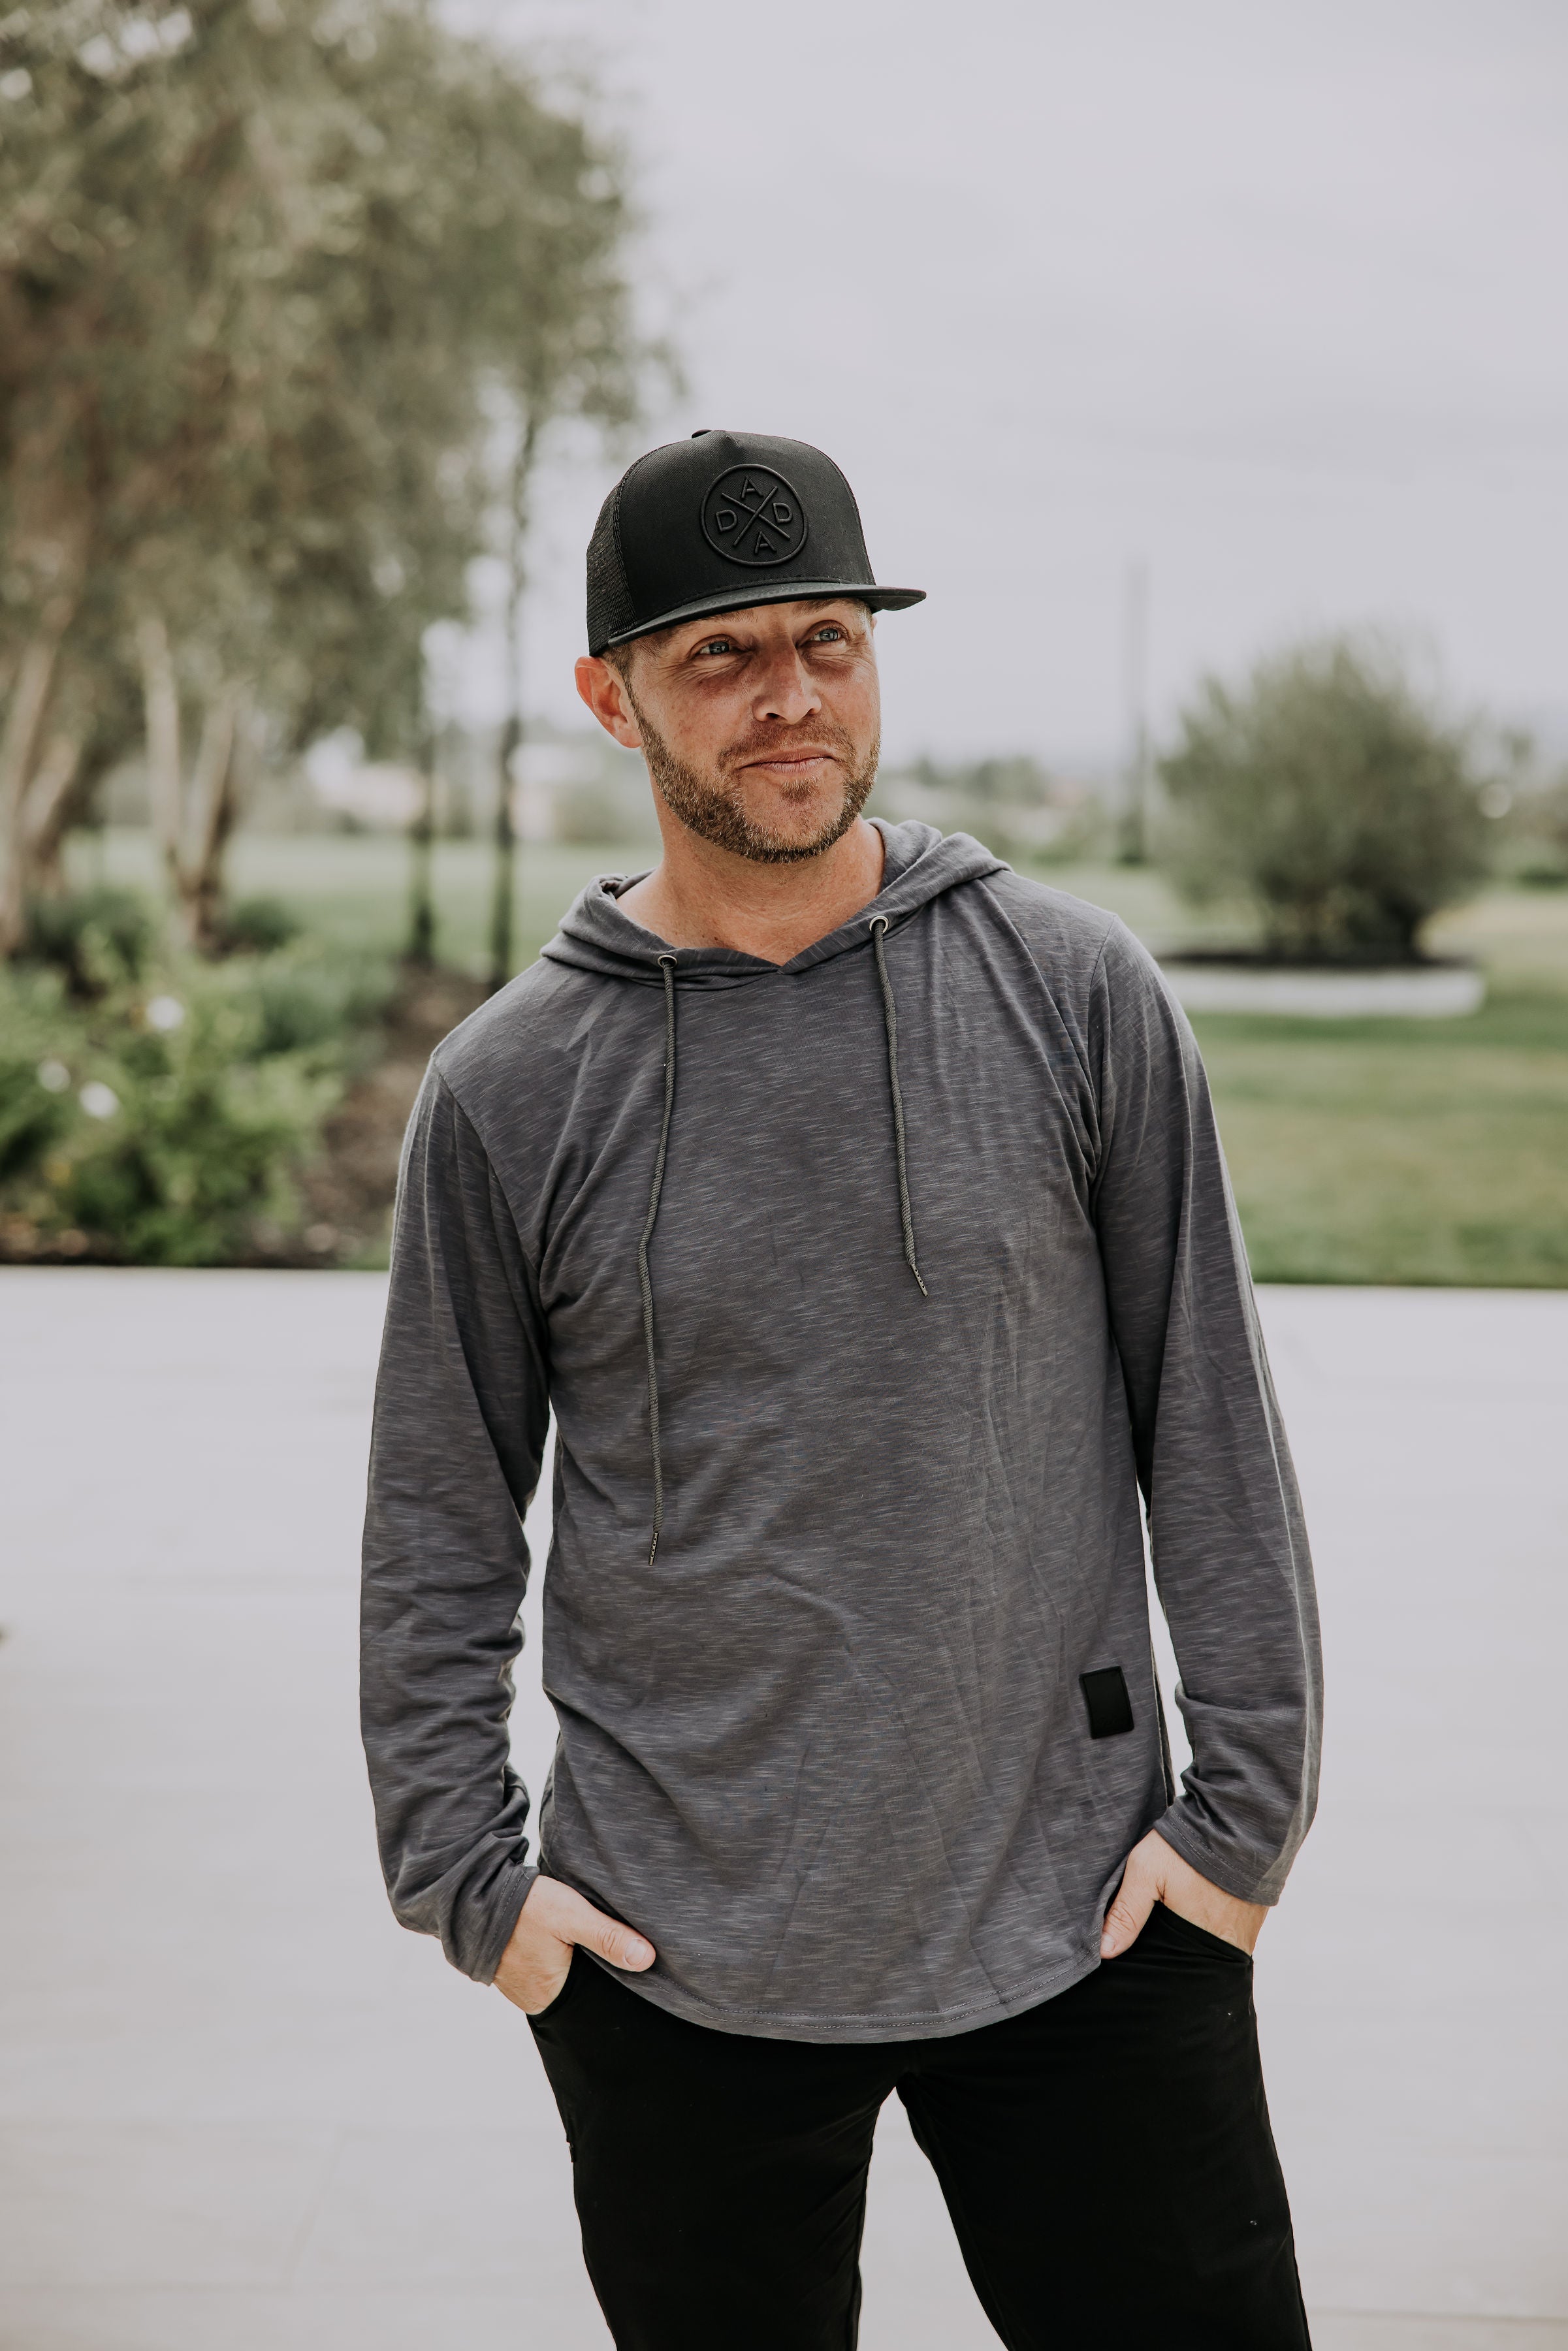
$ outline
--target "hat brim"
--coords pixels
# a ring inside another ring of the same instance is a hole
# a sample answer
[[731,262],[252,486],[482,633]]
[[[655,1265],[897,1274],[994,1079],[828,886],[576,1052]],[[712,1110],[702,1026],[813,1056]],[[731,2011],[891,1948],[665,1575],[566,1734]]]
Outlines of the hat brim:
[[591,650],[596,655],[610,646],[619,646],[694,619],[784,602],[844,598],[863,602],[873,611],[906,609],[925,600],[926,590],[880,586],[872,581],[791,580],[752,592],[722,591],[680,605],[622,632],[614,632]]

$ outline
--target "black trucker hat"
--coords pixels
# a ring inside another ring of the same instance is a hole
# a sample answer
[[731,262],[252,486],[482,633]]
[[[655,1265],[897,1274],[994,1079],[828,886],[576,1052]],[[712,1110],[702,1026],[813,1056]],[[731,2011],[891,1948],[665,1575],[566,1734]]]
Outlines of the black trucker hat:
[[809,598],[850,594],[876,610],[905,608],[924,600],[925,590],[879,587],[873,577],[854,496],[840,468],[815,446],[788,439],[705,428],[688,440],[656,447],[632,465],[604,504],[589,546],[587,560],[587,635],[591,654],[702,614]]

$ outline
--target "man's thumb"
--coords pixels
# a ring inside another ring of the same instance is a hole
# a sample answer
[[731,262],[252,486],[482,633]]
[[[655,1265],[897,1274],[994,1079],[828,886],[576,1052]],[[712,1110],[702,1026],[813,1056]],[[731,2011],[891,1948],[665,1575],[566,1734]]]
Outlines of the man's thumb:
[[1155,1897],[1155,1888],[1141,1885],[1130,1886],[1126,1875],[1106,1914],[1101,1945],[1102,1959],[1113,1959],[1129,1949],[1140,1934],[1151,1913]]
[[591,1924],[585,1924],[575,1936],[576,1940],[586,1945],[616,1968],[629,1971],[642,1971],[652,1965],[656,1955],[653,1946],[632,1929],[601,1914],[593,1913]]

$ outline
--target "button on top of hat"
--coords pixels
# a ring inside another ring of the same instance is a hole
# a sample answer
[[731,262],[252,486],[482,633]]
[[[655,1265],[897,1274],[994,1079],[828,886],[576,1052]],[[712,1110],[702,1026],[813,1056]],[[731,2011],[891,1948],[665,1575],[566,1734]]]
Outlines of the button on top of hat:
[[695,428],[690,436],[693,439],[704,437],[711,432],[713,428]]
[[806,541],[808,527],[803,507],[790,484],[776,470],[760,465],[732,465],[713,483],[702,502],[701,526],[709,544],[728,559],[748,566],[771,566],[788,560],[799,553]]

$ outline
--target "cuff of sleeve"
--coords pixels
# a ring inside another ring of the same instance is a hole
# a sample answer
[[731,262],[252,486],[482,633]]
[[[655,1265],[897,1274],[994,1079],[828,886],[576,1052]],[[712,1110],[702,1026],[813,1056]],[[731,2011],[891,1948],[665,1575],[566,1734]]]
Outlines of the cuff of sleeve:
[[1185,1799],[1175,1803],[1155,1825],[1157,1834],[1184,1860],[1217,1888],[1244,1902],[1271,1907],[1278,1901],[1278,1890],[1261,1891],[1269,1874],[1268,1863],[1260,1867],[1242,1855],[1217,1850],[1205,1837]]
[[526,1865],[507,1873],[494,1889],[492,1900],[471,1964],[460,1958],[455,1962],[476,1982],[487,1986],[492,1984],[507,1948],[515,1930],[524,1903],[539,1871],[536,1865]]

